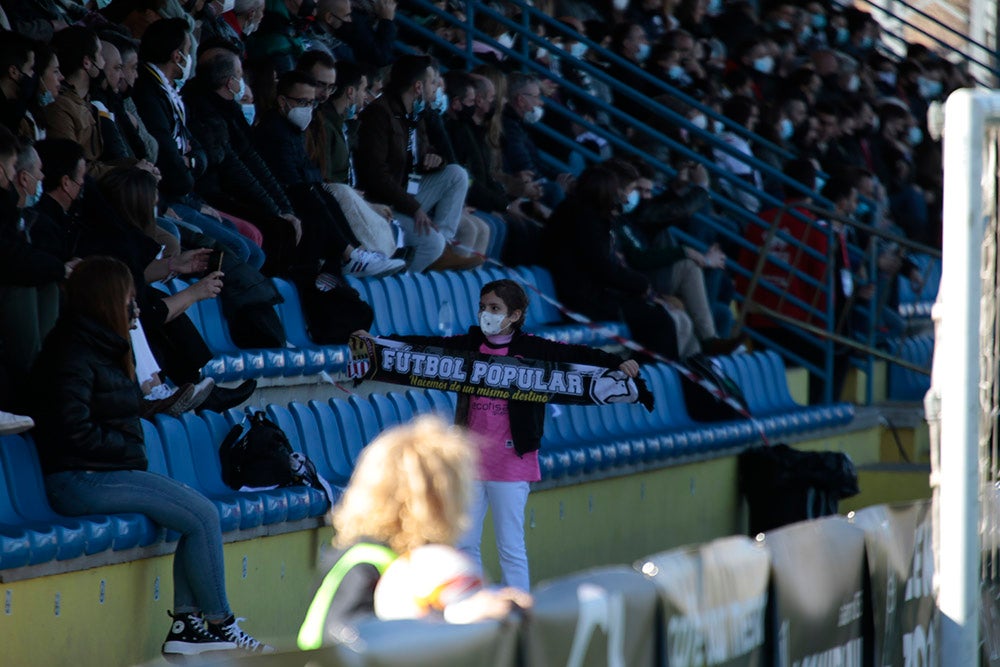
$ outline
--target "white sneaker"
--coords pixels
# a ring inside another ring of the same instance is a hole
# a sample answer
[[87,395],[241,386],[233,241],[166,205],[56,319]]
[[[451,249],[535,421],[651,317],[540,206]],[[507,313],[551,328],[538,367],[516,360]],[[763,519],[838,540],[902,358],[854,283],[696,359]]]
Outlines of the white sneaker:
[[352,275],[356,277],[382,276],[398,272],[404,268],[406,262],[401,259],[391,259],[381,253],[360,248],[355,248],[351,253],[350,258],[342,270],[345,275]]
[[0,411],[0,436],[17,434],[28,430],[34,427],[34,422],[31,417]]
[[209,632],[213,634],[220,640],[224,642],[231,642],[238,648],[250,653],[271,653],[276,652],[274,648],[257,640],[239,627],[238,623],[246,619],[242,618],[237,618],[218,626],[207,623]]

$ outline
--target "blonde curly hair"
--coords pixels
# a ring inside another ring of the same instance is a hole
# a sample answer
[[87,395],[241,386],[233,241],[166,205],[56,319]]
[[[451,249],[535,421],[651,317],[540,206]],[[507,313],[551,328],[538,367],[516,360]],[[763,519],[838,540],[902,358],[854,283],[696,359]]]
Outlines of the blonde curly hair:
[[463,430],[436,417],[422,416],[409,423],[385,431],[363,450],[341,502],[332,510],[332,522],[336,532],[333,542],[336,547],[346,548],[362,539],[376,539],[401,554],[425,544],[453,545],[468,525],[466,510],[476,462],[476,449]]

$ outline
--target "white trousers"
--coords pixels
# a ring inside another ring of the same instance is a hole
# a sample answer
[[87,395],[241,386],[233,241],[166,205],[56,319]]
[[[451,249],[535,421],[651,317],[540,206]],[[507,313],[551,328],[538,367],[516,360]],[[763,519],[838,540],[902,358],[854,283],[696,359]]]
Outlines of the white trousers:
[[470,528],[459,540],[457,547],[472,558],[482,571],[481,554],[482,529],[487,507],[492,511],[496,543],[502,575],[502,584],[530,591],[530,582],[524,530],[524,512],[529,491],[529,482],[474,481],[470,506]]

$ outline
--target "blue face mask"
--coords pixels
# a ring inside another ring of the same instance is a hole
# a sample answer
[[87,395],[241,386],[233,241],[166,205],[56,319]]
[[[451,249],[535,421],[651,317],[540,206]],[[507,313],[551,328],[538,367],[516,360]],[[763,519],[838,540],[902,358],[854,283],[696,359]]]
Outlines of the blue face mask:
[[356,103],[352,103],[345,109],[344,116],[344,120],[349,120],[355,118],[357,114],[357,108],[358,108]]
[[38,100],[39,106],[44,107],[48,106],[55,101],[54,95],[46,88],[39,96]]
[[779,131],[779,135],[781,139],[787,141],[794,135],[794,126],[791,120],[787,118],[783,118],[780,122]]
[[579,42],[574,42],[570,49],[570,54],[574,57],[579,59],[583,58],[586,54],[588,50],[588,46],[586,44]]
[[25,197],[25,207],[28,208],[35,206],[40,200],[43,193],[43,185],[41,180],[38,179],[35,192],[30,194]]
[[447,96],[442,87],[439,87],[436,92],[435,98],[431,105],[432,109],[439,114],[444,114],[447,110],[449,101]]
[[866,216],[871,212],[871,208],[867,201],[859,201],[854,213],[855,217],[862,218]]
[[827,24],[827,19],[825,14],[813,14],[811,21],[813,28],[819,30],[825,28]]
[[426,103],[421,95],[414,99],[412,107],[412,112],[415,114],[420,114],[424,111],[426,107]]
[[818,176],[816,176],[814,183],[814,188],[816,192],[821,192],[827,182],[825,178]]
[[255,105],[251,104],[242,104],[241,109],[246,120],[247,120],[248,124],[253,125],[255,118],[256,110]]
[[637,189],[633,189],[628,195],[625,202],[622,205],[622,211],[624,214],[628,214],[636,209],[640,201],[640,195]]
[[643,43],[639,45],[638,50],[635,57],[637,61],[641,63],[646,61],[650,55],[651,49],[650,45],[647,43]]
[[675,64],[670,66],[668,70],[668,77],[672,80],[678,80],[685,76],[685,72],[684,68],[680,65]]
[[835,42],[838,44],[843,44],[847,43],[850,37],[850,33],[847,27],[838,27],[836,33]]

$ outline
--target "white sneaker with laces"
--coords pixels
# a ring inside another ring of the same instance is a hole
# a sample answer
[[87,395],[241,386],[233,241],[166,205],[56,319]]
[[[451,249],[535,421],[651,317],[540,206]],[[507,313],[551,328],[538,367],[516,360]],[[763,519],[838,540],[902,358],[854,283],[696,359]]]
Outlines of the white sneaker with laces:
[[351,253],[350,258],[344,266],[343,271],[344,275],[352,275],[356,277],[364,277],[388,275],[402,270],[405,265],[405,261],[401,259],[392,259],[381,253],[361,248],[355,248]]
[[0,411],[0,436],[17,434],[28,430],[34,427],[34,422],[31,417]]
[[211,632],[222,641],[232,642],[236,648],[252,653],[271,653],[275,652],[274,647],[262,643],[243,630],[239,626],[239,622],[247,619],[229,617],[232,619],[220,625],[207,624],[210,632]]

